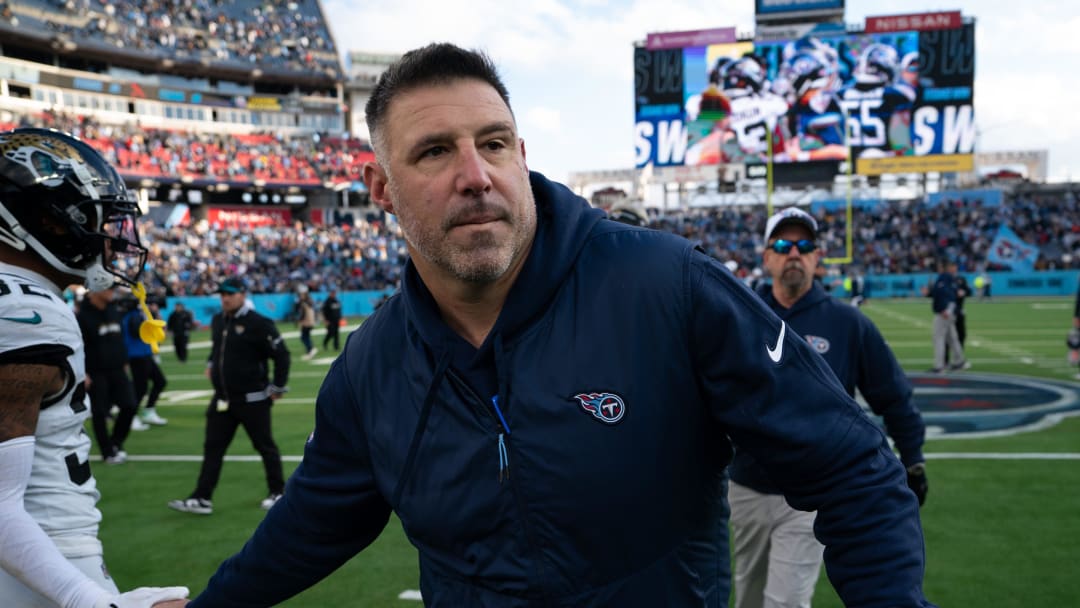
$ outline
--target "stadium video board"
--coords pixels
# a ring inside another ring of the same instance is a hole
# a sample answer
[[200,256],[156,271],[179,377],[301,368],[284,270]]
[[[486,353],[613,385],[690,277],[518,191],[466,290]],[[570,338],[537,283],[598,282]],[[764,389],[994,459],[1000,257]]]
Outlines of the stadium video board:
[[676,48],[635,48],[635,163],[637,168],[738,163],[759,164],[772,160],[776,164],[847,160],[849,147],[859,173],[868,174],[970,170],[975,143],[974,86],[974,24],[958,22],[959,27],[942,29],[939,22],[928,18],[887,21],[912,26],[925,24],[932,29],[889,29],[850,33],[842,25],[822,24],[802,29],[796,37],[738,41]]

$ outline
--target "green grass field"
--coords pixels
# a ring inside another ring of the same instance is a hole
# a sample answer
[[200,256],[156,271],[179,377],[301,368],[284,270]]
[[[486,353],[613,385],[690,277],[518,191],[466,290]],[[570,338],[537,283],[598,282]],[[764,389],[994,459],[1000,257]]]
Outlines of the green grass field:
[[[930,494],[922,513],[927,547],[926,594],[942,608],[1062,607],[1075,605],[1075,572],[1080,550],[1080,418],[1067,418],[1048,429],[1009,436],[974,439],[930,439],[927,446]],[[175,512],[165,507],[168,500],[189,495],[199,468],[208,383],[202,372],[207,348],[194,348],[189,363],[181,366],[170,351],[163,354],[163,365],[170,382],[159,408],[170,425],[131,435],[126,447],[134,460],[122,466],[108,467],[95,460],[92,465],[103,495],[100,507],[105,517],[101,530],[108,566],[121,587],[185,584],[197,594],[222,560],[238,550],[264,514],[257,505],[267,492],[258,458],[227,461],[214,501],[215,513],[208,517]],[[968,373],[1009,374],[1072,381],[1077,369],[1067,366],[1064,339],[1072,318],[1072,299],[968,300],[968,357],[975,366]],[[282,605],[294,607],[357,606],[370,607],[418,606],[420,602],[397,599],[402,590],[418,589],[417,558],[394,519],[376,543],[322,583]],[[286,459],[286,474],[295,467],[312,426],[314,397],[334,353],[320,352],[313,362],[300,360],[301,347],[292,324],[283,324],[294,356],[291,391],[274,409],[275,436]],[[923,372],[931,366],[929,301],[919,299],[904,301],[872,301],[862,309],[878,324],[906,371]],[[815,608],[842,606],[824,575],[814,599]],[[230,458],[255,455],[241,430],[229,451]],[[958,458],[957,453],[986,455],[978,458]]]

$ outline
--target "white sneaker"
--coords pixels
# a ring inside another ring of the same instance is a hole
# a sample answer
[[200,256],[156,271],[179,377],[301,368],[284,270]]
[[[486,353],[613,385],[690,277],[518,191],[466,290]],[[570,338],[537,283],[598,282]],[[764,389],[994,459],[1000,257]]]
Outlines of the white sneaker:
[[275,503],[281,499],[283,495],[278,493],[272,493],[266,498],[261,501],[260,506],[264,510],[269,510]]
[[318,353],[318,349],[313,347],[307,352],[306,356],[307,360],[312,358]]
[[137,416],[132,420],[131,429],[133,431],[145,431],[151,427]]
[[212,501],[199,498],[182,499],[172,500],[167,503],[169,508],[179,511],[190,513],[205,515],[212,514]]
[[110,465],[117,465],[126,463],[127,459],[127,453],[120,449],[111,456],[104,458],[105,464]]
[[157,413],[156,408],[147,408],[141,416],[143,422],[150,425],[163,426],[167,424],[168,420],[162,417]]

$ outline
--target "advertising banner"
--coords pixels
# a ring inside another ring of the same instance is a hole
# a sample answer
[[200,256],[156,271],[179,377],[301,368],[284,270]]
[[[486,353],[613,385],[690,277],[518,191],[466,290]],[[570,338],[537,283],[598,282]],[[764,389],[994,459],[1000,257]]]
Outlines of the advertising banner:
[[[902,23],[927,25],[932,29],[852,33],[828,24],[794,30],[799,37],[785,39],[773,30],[766,39],[658,49],[635,48],[635,161],[637,168],[689,165],[796,163],[846,160],[854,157],[856,170],[867,174],[970,170],[975,143],[974,86],[974,25],[961,23],[958,29],[938,29],[945,19],[921,13]],[[902,22],[897,17],[882,17],[881,30]]]
[[816,20],[820,21],[833,19],[838,20],[842,19],[844,8],[844,0],[755,0],[755,20],[759,23],[767,22],[805,20]]

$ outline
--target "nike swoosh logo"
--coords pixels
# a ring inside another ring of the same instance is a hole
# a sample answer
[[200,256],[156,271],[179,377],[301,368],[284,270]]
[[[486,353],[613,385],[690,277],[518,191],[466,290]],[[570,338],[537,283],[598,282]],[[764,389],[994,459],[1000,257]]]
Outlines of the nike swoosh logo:
[[42,319],[38,312],[35,311],[32,317],[0,317],[0,319],[4,320],[18,323],[31,324],[40,324],[42,321]]
[[779,363],[782,356],[784,339],[786,331],[786,324],[783,320],[776,345],[774,348],[770,348],[766,345],[767,354],[774,363]]

